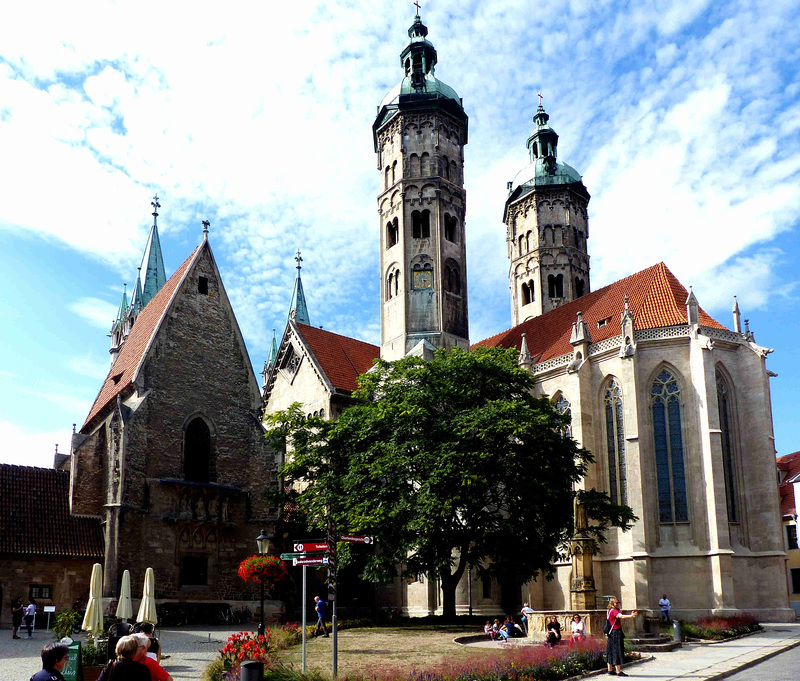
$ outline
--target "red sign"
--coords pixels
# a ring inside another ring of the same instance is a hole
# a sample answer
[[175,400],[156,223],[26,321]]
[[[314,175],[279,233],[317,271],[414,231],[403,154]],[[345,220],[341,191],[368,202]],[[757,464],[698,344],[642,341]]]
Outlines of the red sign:
[[341,535],[339,539],[343,542],[370,544],[372,544],[374,541],[373,537],[367,536]]
[[304,552],[323,551],[327,551],[329,547],[328,542],[312,541],[306,542],[298,542],[294,543],[294,552]]
[[312,565],[317,566],[326,565],[328,561],[327,557],[319,557],[317,558],[293,558],[293,565],[295,566]]

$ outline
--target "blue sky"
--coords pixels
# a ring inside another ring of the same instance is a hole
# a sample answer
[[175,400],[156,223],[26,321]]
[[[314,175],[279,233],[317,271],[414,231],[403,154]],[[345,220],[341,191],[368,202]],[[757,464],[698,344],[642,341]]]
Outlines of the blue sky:
[[[379,179],[370,131],[377,105],[401,76],[399,60],[415,10],[409,1],[266,3],[160,3],[140,2],[21,3],[5,9],[0,32],[0,343],[0,461],[50,466],[55,443],[68,452],[72,423],[81,424],[108,369],[108,333],[123,287],[133,281],[151,221],[152,194],[161,196],[159,227],[169,276],[202,238],[201,219],[211,220],[210,240],[257,372],[263,367],[273,327],[282,331],[295,273],[292,256],[299,247],[312,324],[379,343],[378,195]],[[466,154],[467,232],[471,337],[475,342],[509,326],[507,261],[502,211],[507,182],[528,163],[525,146],[540,90],[559,139],[559,158],[581,171],[590,193],[590,247],[593,289],[663,260],[716,318],[729,327],[734,293],[760,344],[776,349],[769,359],[778,454],[800,450],[798,323],[800,217],[800,2],[591,2],[432,0],[421,11],[440,59],[435,74],[459,92],[471,122]]]

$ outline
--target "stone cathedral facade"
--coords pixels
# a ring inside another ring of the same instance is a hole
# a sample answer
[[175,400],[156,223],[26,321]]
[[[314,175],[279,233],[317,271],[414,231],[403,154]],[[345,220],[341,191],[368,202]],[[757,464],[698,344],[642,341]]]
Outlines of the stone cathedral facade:
[[[764,621],[795,619],[788,602],[786,563],[778,504],[767,356],[770,350],[758,345],[734,305],[731,330],[710,316],[662,262],[600,289],[590,287],[588,192],[579,173],[558,158],[558,136],[540,102],[527,143],[529,163],[509,185],[503,216],[508,245],[511,328],[476,344],[516,348],[520,363],[535,375],[537,392],[572,417],[571,436],[595,454],[596,461],[584,482],[631,506],[639,519],[630,533],[612,531],[598,553],[587,551],[578,527],[570,560],[556,566],[555,580],[536,579],[522,587],[464,577],[457,594],[459,611],[492,614],[516,611],[524,600],[540,611],[590,610],[603,607],[605,595],[619,595],[627,607],[655,611],[662,592],[670,594],[677,617],[749,611]],[[381,348],[289,320],[281,344],[265,366],[264,410],[271,413],[299,399],[309,412],[335,418],[355,385],[355,374],[368,369],[372,358],[396,359],[411,353],[424,356],[436,347],[469,347],[466,258],[467,226],[463,168],[469,121],[457,92],[434,76],[437,54],[418,15],[409,31],[410,41],[400,55],[402,80],[382,101],[372,130],[379,172],[378,208],[380,232]],[[437,582],[423,579],[410,583],[398,581],[382,595],[386,602],[413,616],[439,613],[442,603]]]
[[[463,162],[469,122],[461,97],[435,76],[437,53],[418,15],[400,57],[401,81],[382,101],[372,130],[378,168],[381,346],[312,326],[300,276],[301,256],[287,326],[266,361],[260,390],[206,233],[202,242],[169,279],[165,274],[155,218],[130,303],[125,292],[112,328],[111,368],[83,425],[74,433],[71,453],[56,459],[64,512],[81,519],[87,539],[61,551],[85,563],[103,557],[106,598],[115,598],[124,568],[139,583],[147,566],[156,567],[158,602],[230,603],[254,598],[234,575],[239,561],[251,554],[261,528],[274,532],[277,509],[269,507],[262,493],[277,486],[279,461],[267,445],[260,417],[300,402],[307,413],[334,419],[351,403],[358,376],[369,370],[377,356],[391,361],[411,354],[427,357],[435,348],[470,347],[467,287],[467,220]],[[629,533],[613,531],[597,553],[587,547],[578,522],[570,560],[556,565],[555,580],[538,579],[523,585],[464,577],[457,593],[458,611],[494,615],[518,611],[524,600],[540,611],[566,612],[602,608],[604,595],[617,595],[631,609],[655,611],[661,593],[670,594],[675,617],[750,612],[763,621],[795,620],[788,598],[786,559],[778,499],[767,356],[771,350],[758,344],[734,304],[730,329],[709,315],[662,262],[596,290],[590,284],[588,192],[579,173],[558,158],[558,136],[540,102],[527,143],[528,164],[509,185],[503,213],[509,258],[510,328],[476,344],[516,349],[521,365],[534,374],[536,392],[571,416],[570,435],[596,456],[584,483],[630,505],[639,519]],[[435,579],[396,583],[380,592],[382,603],[412,616],[441,613],[441,593]],[[4,480],[21,480],[21,472],[4,470]]]

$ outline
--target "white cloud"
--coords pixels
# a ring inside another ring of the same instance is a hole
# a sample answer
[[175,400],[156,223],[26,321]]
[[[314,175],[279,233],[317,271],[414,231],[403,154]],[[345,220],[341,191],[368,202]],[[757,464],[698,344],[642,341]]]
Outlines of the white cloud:
[[106,357],[102,362],[92,356],[83,355],[71,358],[67,363],[67,368],[79,374],[102,381],[108,375],[110,362]]
[[53,432],[39,431],[24,431],[11,422],[0,421],[0,438],[3,448],[0,452],[0,463],[52,468],[57,443],[59,453],[70,454],[71,433],[66,429]]
[[119,304],[115,305],[105,300],[93,297],[83,297],[76,300],[68,306],[70,310],[94,326],[105,331],[111,328],[111,326],[117,315]]

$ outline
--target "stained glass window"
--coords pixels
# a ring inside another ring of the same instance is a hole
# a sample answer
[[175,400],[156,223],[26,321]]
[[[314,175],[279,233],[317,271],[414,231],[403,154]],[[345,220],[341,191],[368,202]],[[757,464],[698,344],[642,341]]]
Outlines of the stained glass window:
[[609,476],[609,495],[614,503],[627,504],[628,499],[625,442],[622,393],[617,379],[613,379],[604,393],[605,419],[606,425],[606,446]]
[[666,370],[662,370],[654,381],[651,392],[657,480],[659,516],[661,523],[684,522],[688,521],[688,508],[682,438],[682,419],[680,397],[680,387],[672,374]]
[[733,415],[729,389],[725,380],[719,372],[717,372],[716,381],[721,437],[723,467],[728,517],[729,522],[738,522],[738,510],[735,467],[734,435],[732,424]]

